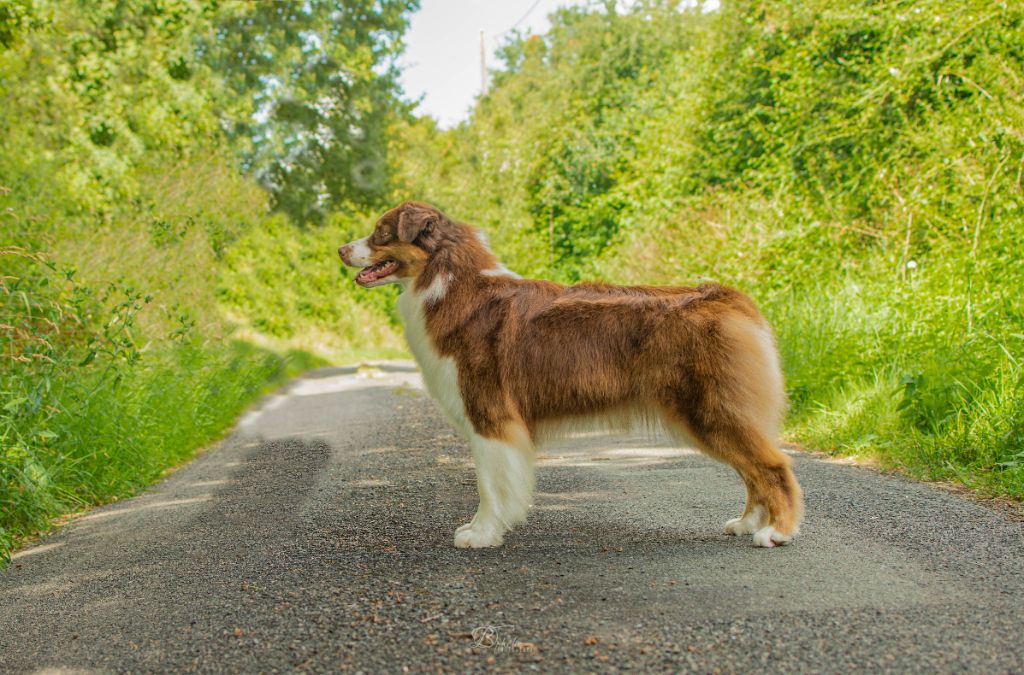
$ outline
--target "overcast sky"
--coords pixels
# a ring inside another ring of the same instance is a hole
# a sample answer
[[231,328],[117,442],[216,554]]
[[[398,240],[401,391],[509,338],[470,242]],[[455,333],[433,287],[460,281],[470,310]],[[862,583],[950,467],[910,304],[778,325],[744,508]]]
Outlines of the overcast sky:
[[580,4],[582,0],[422,0],[421,9],[412,16],[410,29],[406,35],[407,50],[399,63],[403,70],[401,81],[407,96],[414,100],[423,95],[418,113],[435,117],[444,127],[449,127],[468,117],[468,112],[480,90],[479,33],[485,30],[488,67],[496,65],[494,52],[501,43],[501,36],[514,26],[523,32],[544,33],[548,27],[547,15],[559,7]]

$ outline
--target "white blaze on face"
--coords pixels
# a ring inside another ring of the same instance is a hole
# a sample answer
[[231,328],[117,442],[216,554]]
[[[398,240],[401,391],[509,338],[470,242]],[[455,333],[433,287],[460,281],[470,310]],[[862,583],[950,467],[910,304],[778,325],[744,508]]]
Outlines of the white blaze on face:
[[354,241],[340,248],[339,252],[344,263],[351,267],[360,267],[364,268],[355,276],[355,282],[364,288],[369,288],[401,281],[395,274],[400,268],[400,264],[394,259],[390,258],[374,261],[372,257],[374,252],[369,243],[370,236]]
[[372,251],[369,245],[369,237],[365,237],[354,241],[349,244],[350,252],[348,256],[348,260],[351,265],[358,266],[368,266],[373,264],[373,260],[370,258]]

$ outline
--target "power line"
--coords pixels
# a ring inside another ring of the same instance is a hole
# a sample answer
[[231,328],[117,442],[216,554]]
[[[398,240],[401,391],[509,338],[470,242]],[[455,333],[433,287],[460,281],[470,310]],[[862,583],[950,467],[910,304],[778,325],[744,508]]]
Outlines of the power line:
[[495,39],[503,36],[519,27],[532,13],[539,5],[542,0],[536,0],[529,8],[512,26],[496,36]]

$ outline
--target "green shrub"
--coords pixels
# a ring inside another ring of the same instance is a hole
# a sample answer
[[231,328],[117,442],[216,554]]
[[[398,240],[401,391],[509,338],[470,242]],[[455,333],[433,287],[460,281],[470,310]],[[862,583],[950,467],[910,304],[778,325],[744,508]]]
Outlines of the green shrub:
[[405,350],[397,336],[398,319],[394,307],[398,289],[392,286],[368,290],[358,287],[354,282],[355,271],[341,263],[337,250],[340,245],[369,233],[372,228],[373,218],[335,217],[320,228],[300,229],[278,215],[262,227],[252,229],[230,249],[223,262],[223,274],[218,291],[220,303],[242,330],[238,335],[279,349],[298,348],[335,362],[347,362],[369,358],[384,358],[405,355]]
[[140,348],[137,318],[151,299],[116,283],[98,291],[77,281],[74,273],[39,253],[9,246],[0,250],[5,276],[0,282],[0,305],[5,322],[0,328],[0,397],[4,402],[0,416],[0,556],[20,538],[48,527],[50,519],[64,512],[132,494],[218,436],[250,402],[271,384],[316,362],[299,353],[287,358],[240,342],[203,338],[183,324],[154,347]]
[[[410,1],[390,0],[360,9],[344,39],[308,45],[308,34],[336,28],[336,10],[352,3],[291,3],[287,24],[304,30],[284,30],[280,10],[235,2],[104,0],[85,3],[19,0],[0,9],[0,256],[0,555],[63,512],[129,495],[224,431],[243,408],[281,376],[324,361],[298,348],[339,359],[397,353],[387,293],[361,293],[340,273],[335,250],[348,217],[331,216],[329,229],[309,230],[268,214],[271,206],[323,217],[325,209],[377,204],[388,186],[385,162],[392,118],[405,113],[395,96],[396,71],[386,63],[399,49]],[[259,122],[252,115],[266,100],[266,75],[288,71],[306,89],[305,103],[291,86]],[[336,86],[342,70],[353,76],[354,88]],[[322,107],[324,96],[344,98],[343,105]],[[331,138],[309,132],[328,125]],[[307,115],[308,129],[293,116],[296,111]]]

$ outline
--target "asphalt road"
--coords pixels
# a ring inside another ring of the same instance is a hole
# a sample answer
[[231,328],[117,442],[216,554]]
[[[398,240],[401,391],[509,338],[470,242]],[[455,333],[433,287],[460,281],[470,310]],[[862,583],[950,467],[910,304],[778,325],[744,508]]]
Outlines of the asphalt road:
[[0,672],[281,671],[608,671],[629,669],[716,672],[1024,671],[1024,525],[1011,514],[929,486],[799,454],[795,468],[808,498],[803,537],[790,546],[764,550],[722,532],[722,525],[742,508],[743,486],[730,470],[691,452],[639,437],[583,437],[546,451],[540,464],[537,500],[527,524],[507,536],[504,549],[455,550],[451,535],[475,510],[475,488],[468,450],[441,419],[410,369],[375,375],[334,369],[314,372],[244,417],[233,436],[137,498],[95,510],[16,558],[0,578]]

